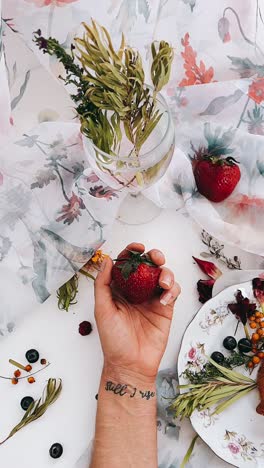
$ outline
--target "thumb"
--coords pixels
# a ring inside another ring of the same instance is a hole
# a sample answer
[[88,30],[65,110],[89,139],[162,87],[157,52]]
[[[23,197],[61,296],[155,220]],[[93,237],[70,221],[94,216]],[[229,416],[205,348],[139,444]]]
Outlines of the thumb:
[[101,266],[100,270],[95,281],[95,312],[103,313],[103,312],[108,310],[110,306],[113,306],[114,304],[112,296],[112,291],[110,286],[112,279],[112,272],[113,262],[110,257],[106,257],[103,262]]

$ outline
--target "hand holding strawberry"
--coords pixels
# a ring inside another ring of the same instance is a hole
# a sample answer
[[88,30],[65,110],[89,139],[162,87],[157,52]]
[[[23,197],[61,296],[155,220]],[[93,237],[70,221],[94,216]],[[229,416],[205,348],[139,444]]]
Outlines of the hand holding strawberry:
[[[128,246],[119,256],[115,266],[110,258],[106,259],[102,271],[98,274],[95,285],[95,315],[104,354],[105,367],[109,369],[117,368],[126,374],[131,372],[147,379],[154,381],[159,365],[167,343],[173,312],[174,303],[180,292],[180,287],[174,280],[173,273],[165,267],[161,268],[165,261],[164,255],[159,250],[152,250],[148,254],[142,255],[145,249],[142,244],[133,243]],[[133,304],[123,297],[123,293],[130,300]],[[122,274],[122,269],[124,274],[127,278],[126,280]]]

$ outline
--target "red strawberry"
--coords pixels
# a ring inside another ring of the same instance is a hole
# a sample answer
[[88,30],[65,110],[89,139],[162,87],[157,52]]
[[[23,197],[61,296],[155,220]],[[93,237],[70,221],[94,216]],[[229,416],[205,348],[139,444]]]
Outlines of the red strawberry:
[[236,163],[237,161],[231,157],[224,158],[209,155],[200,150],[193,162],[193,171],[199,193],[203,195],[212,202],[221,202],[227,198],[234,190],[240,179],[241,175],[240,168]]
[[112,274],[112,278],[115,286],[130,303],[139,304],[149,300],[156,294],[159,292],[159,277],[161,272],[161,268],[157,267],[150,259],[147,254],[140,254],[139,252],[129,251],[116,261],[113,267]]

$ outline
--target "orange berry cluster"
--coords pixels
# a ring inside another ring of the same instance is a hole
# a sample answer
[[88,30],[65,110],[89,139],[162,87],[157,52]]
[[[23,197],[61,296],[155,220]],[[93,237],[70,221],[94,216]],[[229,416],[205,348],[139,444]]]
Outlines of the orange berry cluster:
[[252,330],[256,331],[252,334],[251,339],[253,345],[252,352],[255,354],[252,358],[248,363],[248,367],[252,369],[257,365],[260,363],[261,359],[264,359],[264,352],[263,352],[259,349],[258,348],[258,343],[264,336],[264,315],[261,311],[257,311],[249,317],[249,325]]
[[[21,372],[18,368],[15,372],[14,370],[14,376],[11,380],[11,382],[13,385],[17,385],[18,384],[21,377]],[[29,363],[25,366],[21,365],[23,364],[17,363],[16,362],[16,361],[13,361],[12,364],[17,364],[20,368],[21,369],[29,373],[30,372],[32,371],[32,367]],[[27,379],[28,383],[32,384],[35,383],[35,379],[33,376],[29,376]],[[41,359],[41,361],[40,361],[42,365],[46,365],[47,363],[46,359]]]

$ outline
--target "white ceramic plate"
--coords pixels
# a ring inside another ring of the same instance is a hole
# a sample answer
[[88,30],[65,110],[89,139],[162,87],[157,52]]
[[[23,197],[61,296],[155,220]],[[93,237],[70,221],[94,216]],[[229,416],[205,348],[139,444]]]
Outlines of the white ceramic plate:
[[[236,466],[245,468],[264,467],[264,417],[256,414],[256,407],[259,401],[258,391],[254,389],[251,393],[236,402],[219,415],[209,416],[212,411],[208,410],[201,412],[196,411],[191,418],[191,422],[195,430],[217,455],[227,462]],[[221,345],[225,336],[234,335],[237,321],[234,316],[227,308],[227,304],[235,300],[235,294],[240,288],[244,296],[254,300],[251,282],[246,282],[226,289],[205,304],[199,311],[186,330],[182,343],[178,363],[179,383],[184,384],[188,382],[180,375],[187,367],[196,371],[201,369],[207,360],[205,355],[210,356],[213,351],[220,351],[228,357],[229,352]],[[243,327],[240,323],[236,336],[237,341],[244,336]],[[239,367],[237,371],[248,375],[248,371],[243,367]],[[251,377],[256,378],[256,369]]]

